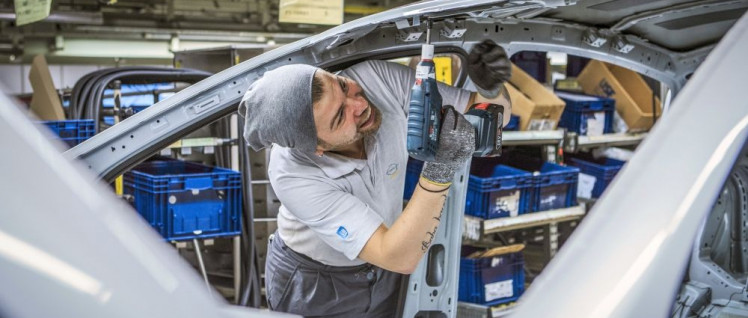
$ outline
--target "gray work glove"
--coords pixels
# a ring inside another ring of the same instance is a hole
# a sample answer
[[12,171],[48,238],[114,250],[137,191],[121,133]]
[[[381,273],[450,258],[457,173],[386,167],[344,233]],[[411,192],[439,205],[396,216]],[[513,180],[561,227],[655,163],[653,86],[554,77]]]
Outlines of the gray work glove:
[[468,73],[470,78],[475,84],[479,94],[487,98],[494,98],[498,96],[502,84],[510,79],[511,75],[511,63],[505,50],[500,46],[490,40],[486,40],[474,46],[471,50],[468,57]]
[[456,170],[470,158],[475,149],[475,134],[473,126],[466,120],[462,114],[457,111],[451,106],[445,106],[440,132],[438,149],[435,155],[434,161],[425,163],[422,171],[421,176],[430,182],[439,185],[450,185]]

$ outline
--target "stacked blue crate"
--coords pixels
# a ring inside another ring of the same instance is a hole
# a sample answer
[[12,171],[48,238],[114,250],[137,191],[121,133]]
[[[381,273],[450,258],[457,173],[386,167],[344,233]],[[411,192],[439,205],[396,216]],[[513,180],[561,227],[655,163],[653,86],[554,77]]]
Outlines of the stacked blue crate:
[[591,157],[581,156],[583,157],[567,156],[566,160],[569,165],[574,166],[580,169],[580,172],[591,176],[595,178],[595,180],[591,195],[594,199],[600,197],[610,183],[622,168],[625,162],[609,158],[603,158],[595,159]]
[[600,135],[612,132],[612,127],[615,108],[615,99],[587,95],[561,91],[555,91],[556,95],[563,100],[566,104],[559,123],[559,127],[563,127],[580,135]]
[[534,174],[534,192],[532,196],[533,201],[532,206],[532,212],[536,212],[570,207],[577,204],[577,186],[579,173],[579,169],[575,167],[571,167],[545,162]]
[[575,167],[570,167],[548,162],[536,157],[521,153],[506,152],[501,158],[501,162],[510,166],[532,173],[532,186],[529,190],[529,207],[527,212],[536,212],[570,207],[577,204],[577,186],[579,174],[579,169]]
[[524,258],[520,247],[519,251],[484,257],[473,258],[467,257],[461,257],[460,262],[458,293],[458,301],[474,303],[489,306],[494,306],[515,301],[522,295],[525,289]]
[[466,214],[486,219],[515,216],[526,213],[529,207],[530,195],[529,191],[532,186],[532,174],[522,170],[503,165],[496,165],[492,170],[491,174],[487,176],[480,174],[475,170],[471,171],[469,178],[465,212]]
[[72,120],[50,121],[42,121],[38,123],[46,126],[61,140],[66,143],[69,147],[73,147],[82,142],[88,139],[94,135],[94,121],[90,119],[84,119],[82,120]]
[[142,163],[124,175],[124,194],[130,196],[134,207],[166,240],[173,241],[237,235],[241,234],[241,218],[240,213],[242,209],[241,180],[240,174],[236,171],[176,160],[152,161]]

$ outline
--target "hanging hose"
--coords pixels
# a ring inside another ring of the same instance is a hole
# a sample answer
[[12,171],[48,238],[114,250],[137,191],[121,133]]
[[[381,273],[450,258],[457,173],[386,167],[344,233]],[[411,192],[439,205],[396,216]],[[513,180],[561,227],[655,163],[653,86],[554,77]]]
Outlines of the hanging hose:
[[100,112],[104,92],[112,81],[119,80],[126,84],[141,83],[180,82],[191,83],[195,83],[212,75],[211,73],[197,70],[187,69],[176,69],[153,67],[129,67],[125,68],[114,68],[101,70],[88,74],[75,83],[71,96],[70,112],[74,119],[94,119],[95,123],[95,131],[99,132]]
[[93,118],[95,122],[95,131],[99,132],[100,111],[102,103],[104,92],[111,82],[115,80],[120,80],[124,83],[130,83],[134,82],[141,83],[172,82],[181,82],[194,83],[210,76],[212,74],[200,71],[199,73],[160,71],[143,72],[141,71],[126,71],[102,77],[89,95],[87,102],[89,118]]

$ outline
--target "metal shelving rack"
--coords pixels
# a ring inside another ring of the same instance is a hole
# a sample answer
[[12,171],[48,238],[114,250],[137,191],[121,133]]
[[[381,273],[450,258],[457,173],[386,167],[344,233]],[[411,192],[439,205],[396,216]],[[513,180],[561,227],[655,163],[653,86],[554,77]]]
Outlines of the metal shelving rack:
[[558,161],[557,155],[559,152],[558,150],[563,147],[565,138],[565,130],[561,129],[545,131],[508,131],[503,133],[502,138],[502,146],[538,146],[542,147],[543,159],[547,161],[554,162]]
[[[480,218],[469,216],[464,216],[463,229],[463,240],[467,243],[476,243],[480,244],[487,241],[488,236],[497,233],[540,227],[544,227],[544,252],[549,260],[558,250],[559,234],[558,225],[562,222],[578,221],[586,214],[585,203],[572,207],[547,211],[527,213],[519,216],[484,220]],[[458,302],[458,317],[483,318],[495,317],[496,318],[509,316],[513,310],[513,305],[488,306],[463,302]]]
[[[555,255],[559,247],[559,224],[571,228],[584,217],[594,200],[579,200],[579,204],[573,207],[539,212],[533,212],[509,218],[490,219],[486,220],[471,216],[464,216],[463,229],[463,242],[479,246],[490,246],[497,243],[492,240],[494,235],[512,231],[520,231],[534,228],[535,233],[542,233],[542,253],[547,261]],[[558,162],[556,155],[560,149],[570,153],[597,147],[628,146],[636,146],[646,138],[647,133],[627,133],[607,134],[599,136],[579,136],[573,132],[569,132],[563,129],[548,131],[509,131],[503,133],[503,146],[539,146],[543,147],[544,160]],[[513,311],[514,303],[501,305],[492,307],[483,305],[463,302],[458,302],[458,316],[471,318],[508,317]]]
[[562,143],[564,139],[564,132],[563,128],[558,130],[542,131],[509,131],[503,132],[502,139],[502,145],[505,146],[530,145],[557,145]]
[[[267,51],[272,48],[262,45],[231,45],[231,46],[175,52],[174,63],[175,68],[193,68],[217,73]],[[162,154],[171,154],[174,150],[183,156],[187,156],[193,153],[212,154],[220,150],[225,150],[232,170],[239,170],[240,157],[239,152],[241,133],[238,128],[240,119],[237,114],[231,114],[226,120],[228,127],[222,136],[211,135],[202,137],[183,139],[164,149]],[[267,179],[267,155],[265,151],[255,152],[250,149],[249,158],[251,169],[251,185],[249,190],[254,195],[252,204],[257,217],[263,220],[268,220],[275,216],[279,205]],[[213,251],[210,256],[216,257],[216,261],[220,262],[221,255],[229,252],[233,259],[233,270],[231,274],[219,272],[210,273],[214,276],[226,276],[223,280],[233,280],[233,286],[215,286],[226,296],[232,295],[235,302],[239,303],[239,292],[242,280],[246,279],[245,274],[239,270],[242,259],[248,259],[248,255],[242,255],[240,236],[231,238],[230,248],[222,247]],[[262,273],[264,269],[264,262],[268,235],[275,230],[275,222],[263,221],[259,222],[255,221],[252,231],[256,250],[260,264],[258,270]]]
[[496,318],[509,317],[513,313],[514,309],[514,303],[501,305],[493,307],[464,302],[458,302],[457,311],[457,317],[466,318]]
[[599,136],[578,136],[576,133],[570,132],[565,135],[564,150],[568,152],[576,152],[582,149],[586,149],[598,147],[627,146],[635,146],[642,142],[648,134],[646,133],[626,133],[606,134]]
[[526,213],[515,217],[509,217],[486,220],[471,216],[465,216],[463,236],[465,239],[479,241],[487,235],[497,233],[539,226],[548,225],[554,226],[560,222],[570,221],[579,219],[585,215],[586,211],[584,203],[573,207],[546,211]]

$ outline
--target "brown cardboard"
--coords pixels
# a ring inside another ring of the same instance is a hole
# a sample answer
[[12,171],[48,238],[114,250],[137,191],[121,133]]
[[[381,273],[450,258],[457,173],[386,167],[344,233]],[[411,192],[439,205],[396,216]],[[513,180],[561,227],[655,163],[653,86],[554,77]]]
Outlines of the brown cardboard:
[[649,130],[653,124],[652,103],[656,104],[657,112],[661,114],[661,106],[659,98],[653,96],[653,92],[639,74],[625,68],[592,59],[579,75],[577,79],[586,94],[614,98],[616,102],[616,109],[618,113],[626,123],[630,132],[643,131]]
[[43,55],[38,55],[33,58],[29,75],[29,80],[33,90],[33,94],[31,102],[30,109],[40,120],[65,120],[64,111],[59,96],[56,91],[54,85],[46,60]]
[[507,89],[512,101],[512,113],[516,115],[520,116],[520,130],[551,130],[556,129],[556,127],[566,104],[559,98],[555,94],[518,67],[512,64],[512,76],[509,82],[512,85],[506,85]]
[[515,244],[513,245],[496,247],[485,251],[477,251],[466,257],[471,259],[482,258],[493,257],[506,254],[520,252],[525,248],[525,244]]

